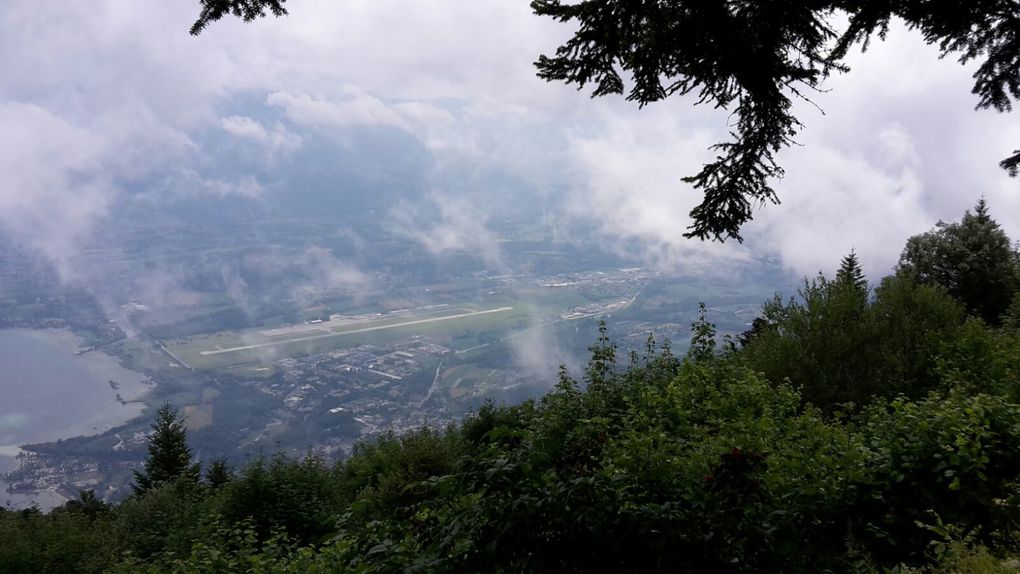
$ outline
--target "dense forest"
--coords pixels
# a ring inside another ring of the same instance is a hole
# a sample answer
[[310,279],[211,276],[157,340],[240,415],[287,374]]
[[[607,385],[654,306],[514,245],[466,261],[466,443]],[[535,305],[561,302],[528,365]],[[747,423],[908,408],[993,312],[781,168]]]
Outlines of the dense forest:
[[806,279],[797,296],[768,300],[750,329],[738,337],[718,337],[703,307],[685,354],[650,339],[645,350],[623,353],[606,337],[604,325],[580,381],[562,369],[557,386],[541,399],[514,405],[486,405],[455,427],[380,437],[362,444],[345,460],[332,464],[312,454],[298,460],[276,455],[233,470],[221,461],[193,462],[179,416],[169,405],[161,409],[149,441],[149,459],[136,477],[136,493],[122,504],[110,507],[90,492],[45,515],[37,511],[0,511],[0,570],[7,572],[589,572],[594,571],[783,572],[1014,572],[1020,569],[1020,285],[1020,254],[981,201],[957,223],[945,223],[909,240],[893,274],[870,286],[853,251],[844,258],[835,276]]

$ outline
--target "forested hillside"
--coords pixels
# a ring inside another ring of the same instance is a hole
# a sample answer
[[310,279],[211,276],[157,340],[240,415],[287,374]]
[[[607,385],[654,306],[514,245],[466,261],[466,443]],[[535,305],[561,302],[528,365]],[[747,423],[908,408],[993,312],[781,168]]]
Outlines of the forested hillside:
[[836,276],[807,279],[799,293],[768,300],[750,329],[739,337],[718,337],[704,308],[684,354],[650,338],[646,349],[624,353],[601,332],[579,381],[563,371],[556,387],[543,398],[517,405],[486,405],[455,427],[386,437],[362,444],[344,461],[330,463],[312,454],[300,460],[269,456],[232,470],[220,462],[192,461],[178,415],[171,407],[163,409],[150,438],[150,456],[133,497],[113,508],[88,493],[49,514],[27,511],[0,513],[0,572],[649,572],[879,572],[883,571],[1016,572],[1020,564],[1020,343],[1020,255],[981,202],[958,223],[943,223],[908,242],[896,271],[875,284],[867,283],[855,253],[846,255]]

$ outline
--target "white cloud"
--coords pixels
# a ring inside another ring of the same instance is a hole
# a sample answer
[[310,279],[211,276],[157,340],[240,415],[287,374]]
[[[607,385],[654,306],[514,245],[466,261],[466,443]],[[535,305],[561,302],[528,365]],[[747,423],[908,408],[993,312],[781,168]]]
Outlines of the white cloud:
[[580,183],[567,199],[572,217],[596,221],[609,237],[610,246],[620,240],[637,239],[643,250],[629,255],[643,257],[649,264],[680,267],[690,270],[706,270],[728,261],[745,260],[748,255],[747,249],[734,243],[692,241],[683,237],[691,221],[688,214],[701,198],[682,180],[682,176],[696,171],[717,135],[704,126],[704,115],[671,105],[649,108],[639,116],[630,118],[602,117],[604,132],[593,135],[571,137],[570,144]]
[[300,148],[302,141],[301,137],[289,131],[282,124],[278,123],[270,130],[254,119],[244,116],[229,116],[220,119],[220,125],[223,130],[237,138],[254,141],[267,147],[272,154],[290,152]]
[[[437,174],[447,168],[468,176],[462,187],[486,186],[486,168],[500,169],[546,190],[575,186],[567,199],[572,216],[598,222],[609,244],[633,239],[650,262],[689,264],[737,260],[756,252],[777,251],[787,265],[804,273],[831,267],[852,244],[879,275],[896,259],[905,237],[928,228],[939,218],[955,219],[983,193],[1011,235],[1020,238],[1020,182],[1006,178],[995,164],[1020,144],[1020,125],[992,112],[973,113],[970,70],[937,58],[937,50],[923,45],[917,34],[894,27],[888,41],[853,59],[851,73],[830,80],[831,92],[816,95],[825,117],[806,104],[797,108],[806,125],[799,137],[804,145],[779,155],[789,177],[775,185],[784,204],[760,209],[745,246],[705,244],[681,238],[698,195],[679,180],[712,157],[705,147],[726,137],[726,112],[691,108],[687,99],[639,109],[618,97],[592,101],[571,87],[536,79],[532,63],[538,54],[551,52],[570,32],[568,26],[534,16],[526,3],[513,0],[468,3],[445,0],[308,0],[292,7],[290,17],[245,24],[229,19],[216,23],[197,39],[186,33],[199,8],[191,2],[155,3],[9,0],[0,15],[0,112],[6,132],[0,135],[5,180],[0,186],[0,224],[3,230],[40,250],[70,273],[75,254],[122,189],[119,180],[156,175],[158,180],[203,172],[200,136],[208,128],[222,129],[240,141],[261,145],[271,154],[298,149],[305,130],[400,129],[416,137],[431,154]],[[434,192],[438,224],[410,213],[402,216],[411,234],[436,253],[467,248],[496,263],[500,258],[480,205]],[[255,176],[193,178],[196,192],[251,197],[265,193]],[[236,99],[261,102],[286,120],[261,124],[257,111],[223,112]]]
[[430,254],[439,255],[450,253],[468,253],[480,258],[491,268],[501,272],[505,269],[497,237],[487,226],[486,222],[490,215],[487,209],[465,197],[453,197],[433,191],[424,202],[404,202],[394,207],[388,216],[394,230],[420,243]]
[[220,197],[229,197],[233,196],[253,199],[257,199],[261,197],[263,193],[263,188],[253,176],[249,176],[236,181],[232,181],[216,179],[202,181],[203,188]]
[[283,108],[288,118],[295,123],[310,127],[323,127],[344,128],[356,126],[388,126],[406,130],[409,129],[403,118],[380,100],[361,91],[349,87],[345,91],[349,97],[339,101],[332,101],[322,98],[317,98],[307,94],[293,94],[286,92],[274,92],[267,97],[267,104]]
[[[458,117],[448,111],[424,101],[408,101],[388,102],[351,86],[346,86],[342,91],[343,95],[337,99],[318,97],[303,93],[274,92],[267,97],[267,104],[283,109],[288,119],[302,126],[343,135],[347,129],[385,127],[396,128],[417,138],[424,147],[438,154],[457,154],[483,160],[477,141],[479,137],[477,130],[466,122],[463,116]],[[247,133],[254,132],[254,127],[247,124],[232,126],[236,130]],[[252,133],[251,137],[260,137]]]
[[104,166],[113,150],[107,139],[80,127],[34,104],[0,102],[0,140],[0,204],[0,228],[49,258],[64,279],[75,279],[74,258],[95,222],[104,216],[116,189],[105,172]]
[[298,267],[312,269],[312,276],[311,287],[324,291],[342,291],[361,292],[370,288],[374,283],[371,277],[349,262],[338,260],[330,250],[317,245],[307,247],[297,262]]
[[798,149],[785,160],[794,166],[780,185],[783,204],[760,210],[748,241],[759,249],[763,248],[780,254],[785,265],[804,275],[810,276],[820,271],[832,274],[839,264],[841,257],[854,249],[861,259],[866,273],[874,279],[889,273],[896,262],[900,251],[909,236],[932,225],[935,221],[924,205],[924,191],[917,162],[909,159],[912,153],[903,133],[889,132],[878,134],[874,143],[886,152],[886,166],[872,164],[856,150],[842,150],[822,145],[814,145]]

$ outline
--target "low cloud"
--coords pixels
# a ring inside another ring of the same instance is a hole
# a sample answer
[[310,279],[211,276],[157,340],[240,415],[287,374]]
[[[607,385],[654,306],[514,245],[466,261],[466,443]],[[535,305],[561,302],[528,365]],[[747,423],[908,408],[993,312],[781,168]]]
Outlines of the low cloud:
[[237,138],[252,141],[265,146],[273,156],[278,153],[288,153],[294,151],[300,147],[302,143],[301,137],[289,131],[280,123],[276,123],[273,127],[268,129],[256,120],[245,116],[230,116],[220,119],[220,125],[223,130]]
[[718,138],[704,123],[704,118],[676,106],[661,106],[657,109],[649,109],[636,118],[602,117],[606,129],[598,134],[573,136],[569,143],[579,180],[568,198],[568,211],[572,217],[596,223],[608,239],[609,246],[627,244],[638,248],[627,255],[644,259],[647,265],[684,268],[689,271],[707,271],[727,262],[743,261],[748,258],[748,250],[734,242],[723,244],[685,239],[683,235],[690,223],[689,211],[700,201],[699,194],[681,180],[683,176],[697,171],[707,148]]
[[0,227],[6,234],[27,245],[48,259],[55,267],[64,281],[76,280],[79,270],[74,260],[96,222],[105,216],[117,189],[105,167],[110,155],[116,152],[108,139],[34,104],[13,102],[0,102],[0,157],[0,215]]
[[901,131],[891,128],[875,137],[876,152],[887,154],[882,162],[872,162],[853,150],[844,150],[822,145],[799,148],[787,160],[792,166],[779,186],[783,203],[778,206],[769,206],[759,212],[748,239],[756,248],[780,254],[783,264],[802,275],[812,276],[820,270],[832,275],[839,265],[841,257],[855,249],[865,271],[873,280],[890,273],[908,236],[933,225],[936,219],[924,206],[924,185],[919,173],[921,167],[908,137]]
[[345,128],[361,126],[373,127],[387,126],[410,131],[409,125],[402,116],[379,99],[352,87],[346,87],[344,99],[332,100],[303,93],[294,94],[283,91],[271,93],[266,100],[266,104],[282,108],[287,118],[300,125],[316,128]]
[[560,346],[550,329],[543,325],[540,318],[532,317],[529,321],[529,325],[527,329],[516,334],[509,340],[513,353],[515,365],[519,368],[548,380],[551,374],[561,365],[574,369],[573,359]]
[[395,231],[419,243],[431,254],[466,253],[478,257],[491,268],[502,272],[505,268],[497,237],[485,224],[490,214],[478,204],[467,198],[431,193],[425,201],[401,203],[389,212],[389,217]]
[[337,259],[331,250],[315,245],[307,247],[291,264],[304,272],[305,278],[303,282],[292,289],[292,296],[297,300],[306,304],[313,302],[316,298],[330,293],[345,292],[360,296],[372,290],[375,285],[373,278],[349,262]]
[[203,189],[219,197],[242,197],[250,199],[259,199],[263,194],[263,188],[255,178],[254,176],[248,176],[234,181],[217,179],[209,180],[204,180],[202,183]]
[[786,266],[805,274],[832,267],[853,245],[873,276],[889,270],[908,236],[928,229],[939,219],[956,219],[983,194],[1011,236],[1020,238],[1020,193],[995,164],[1020,144],[1020,125],[992,112],[973,112],[971,68],[943,59],[916,34],[894,25],[886,41],[851,59],[852,73],[830,79],[831,92],[815,95],[826,116],[809,105],[799,105],[804,147],[785,150],[778,157],[789,175],[774,184],[784,204],[762,208],[746,231],[747,245],[703,243],[681,237],[701,196],[681,181],[713,156],[707,147],[726,138],[728,115],[679,97],[641,109],[615,96],[593,101],[570,86],[536,79],[532,63],[538,54],[549,53],[571,33],[563,24],[534,16],[526,3],[510,1],[470,4],[433,0],[403,4],[309,0],[286,17],[245,24],[227,18],[197,39],[185,33],[196,13],[192,4],[10,0],[0,16],[0,121],[6,128],[0,136],[0,225],[5,235],[45,256],[68,281],[78,273],[75,262],[94,229],[126,194],[205,194],[215,198],[259,199],[286,183],[292,166],[259,161],[257,173],[218,170],[217,157],[205,157],[205,135],[216,132],[275,156],[309,145],[311,135],[360,129],[399,130],[416,138],[428,154],[419,175],[425,189],[459,190],[405,203],[393,211],[393,222],[432,253],[474,252],[491,266],[501,266],[498,239],[487,228],[488,207],[460,189],[499,189],[513,202],[518,182],[557,196],[568,217],[598,226],[605,244],[654,265],[717,268],[758,255],[777,254]]

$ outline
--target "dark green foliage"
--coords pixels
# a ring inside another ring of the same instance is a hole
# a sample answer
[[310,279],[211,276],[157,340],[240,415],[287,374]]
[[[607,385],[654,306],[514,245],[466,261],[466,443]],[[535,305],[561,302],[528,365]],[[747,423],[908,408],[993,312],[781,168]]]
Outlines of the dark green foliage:
[[1016,177],[1020,169],[1020,150],[1015,150],[1013,155],[1005,159],[1000,162],[1000,167],[1007,171],[1011,177]]
[[875,290],[874,298],[869,301],[866,285],[859,282],[844,267],[842,277],[832,282],[823,276],[805,284],[798,299],[785,302],[778,296],[764,306],[757,332],[748,333],[741,356],[772,381],[788,380],[803,393],[806,400],[826,410],[834,410],[844,402],[866,403],[874,396],[890,397],[902,393],[915,397],[923,396],[939,383],[933,372],[941,346],[952,339],[963,320],[963,313],[952,299],[937,288],[917,284],[904,276],[886,277]]
[[1020,428],[1020,408],[999,397],[980,394],[971,396],[955,390],[946,396],[931,396],[920,402],[894,400],[888,405],[874,404],[863,414],[860,428],[869,450],[876,455],[873,461],[875,476],[868,496],[878,503],[872,523],[877,540],[873,552],[886,554],[890,558],[902,556],[904,548],[921,549],[931,538],[930,526],[938,520],[991,541],[1014,530],[1020,515],[1018,480],[1020,476],[1020,452],[1016,448],[1017,433]]
[[42,572],[77,572],[98,573],[115,560],[116,555],[110,541],[109,514],[97,513],[94,517],[82,512],[61,510],[44,515],[36,511],[0,511],[0,570],[6,574],[36,574]]
[[849,254],[842,259],[840,267],[837,271],[835,279],[835,283],[842,286],[855,289],[866,296],[868,285],[858,258],[855,252],[852,249]]
[[1015,295],[1011,304],[1002,317],[1002,327],[1007,330],[1020,334],[1020,290]]
[[633,353],[629,369],[620,369],[603,321],[582,383],[561,369],[558,383],[544,398],[509,407],[487,403],[458,426],[379,436],[358,445],[346,460],[329,466],[320,457],[256,459],[234,474],[222,459],[211,463],[204,482],[199,482],[176,411],[166,405],[158,411],[145,477],[157,477],[123,504],[110,508],[89,492],[48,515],[32,510],[0,513],[0,571],[276,573],[337,572],[838,572],[915,571],[940,565],[944,572],[1000,572],[1016,565],[1000,557],[1018,552],[1020,532],[1020,337],[1007,316],[1002,329],[970,317],[941,287],[916,282],[906,272],[884,278],[871,294],[853,252],[832,281],[823,276],[806,283],[797,301],[770,300],[740,348],[716,345],[716,332],[703,305],[692,327],[692,347],[683,359],[649,338],[643,354]]
[[216,21],[227,15],[233,15],[249,22],[266,16],[267,11],[278,17],[286,15],[288,11],[282,6],[287,0],[200,0],[202,9],[199,17],[189,30],[192,35],[199,35],[209,23]]
[[205,477],[205,482],[211,490],[218,491],[235,478],[233,471],[228,464],[225,458],[221,457],[213,461],[206,472]]
[[598,325],[599,336],[597,343],[589,348],[591,355],[586,371],[586,379],[589,384],[598,386],[606,383],[616,370],[616,346],[609,339],[607,335],[607,325],[605,319],[600,319]]
[[953,340],[945,341],[937,361],[937,373],[947,386],[973,393],[989,393],[1020,403],[1020,332],[996,331],[989,329],[980,320],[970,319]]
[[941,286],[964,305],[968,312],[996,326],[1008,309],[1014,297],[1020,290],[1020,254],[1011,245],[1008,237],[997,222],[989,216],[986,202],[981,198],[973,213],[966,211],[960,223],[939,222],[933,230],[910,238],[900,258],[899,270],[918,281]]
[[300,461],[292,461],[279,454],[268,463],[260,459],[245,467],[237,478],[225,485],[219,498],[219,512],[230,523],[248,522],[260,540],[265,540],[278,531],[285,532],[302,544],[317,543],[333,530],[335,523],[334,508],[338,505],[335,499],[335,486],[331,470],[319,457],[309,456]]
[[115,521],[112,525],[114,544],[121,546],[121,550],[143,560],[153,560],[159,555],[186,553],[194,540],[203,538],[207,532],[202,523],[210,510],[203,502],[203,491],[195,481],[185,478],[169,482],[165,482],[139,496],[131,497],[117,508]]
[[961,306],[938,287],[917,284],[902,275],[885,277],[876,289],[874,300],[868,309],[861,325],[862,343],[866,353],[857,357],[866,362],[873,392],[886,397],[901,393],[917,399],[944,382],[935,375],[935,366],[944,347],[956,340],[965,317]]
[[714,357],[716,353],[716,332],[715,325],[711,323],[707,320],[707,311],[704,303],[699,303],[699,315],[697,320],[691,324],[691,329],[692,337],[687,355],[691,360],[698,361],[706,360]]
[[340,471],[342,495],[345,500],[358,502],[353,509],[357,517],[369,516],[378,513],[388,514],[411,504],[422,496],[412,487],[420,482],[450,473],[459,457],[462,445],[458,437],[425,428],[400,437],[388,434],[373,442],[357,445],[351,458]]
[[182,421],[178,420],[178,411],[168,403],[164,403],[157,411],[152,433],[148,438],[148,456],[145,462],[144,472],[134,471],[135,482],[134,489],[136,494],[142,494],[163,484],[182,479],[198,481],[200,472],[198,463],[192,463],[191,450],[187,443],[186,431]]
[[57,509],[53,512],[67,512],[80,514],[91,519],[95,519],[109,512],[110,506],[96,496],[94,490],[80,490],[78,499],[68,501],[65,505]]

